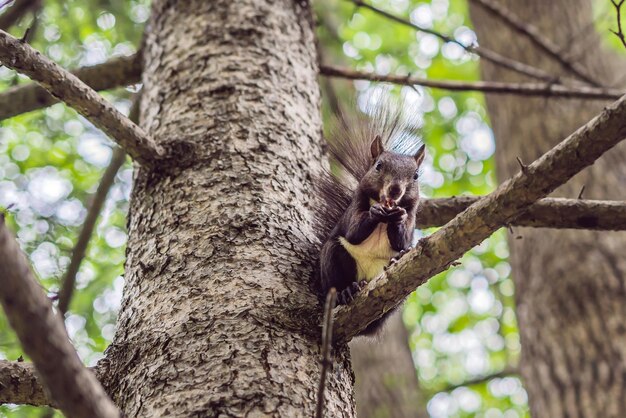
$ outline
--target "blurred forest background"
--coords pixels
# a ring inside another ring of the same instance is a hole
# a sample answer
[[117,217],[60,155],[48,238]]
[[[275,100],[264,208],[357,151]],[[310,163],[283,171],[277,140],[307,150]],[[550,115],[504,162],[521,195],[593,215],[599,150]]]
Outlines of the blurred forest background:
[[[414,292],[405,305],[403,318],[409,332],[409,341],[425,406],[431,417],[454,417],[519,418],[528,416],[527,395],[516,371],[521,349],[515,314],[514,293],[505,234],[517,232],[501,230],[465,256],[462,264],[434,278]],[[59,290],[87,210],[113,153],[112,144],[100,131],[61,103],[0,122],[0,207],[7,210],[9,222],[48,294],[53,298]],[[356,106],[389,94],[400,97],[423,117],[423,138],[429,149],[422,177],[422,195],[432,197],[487,194],[497,185],[493,157],[495,144],[482,94],[396,86],[359,81],[321,79],[325,121],[337,107],[350,111]],[[479,80],[479,62],[457,45],[397,23],[347,1],[315,0],[321,62],[386,74],[408,74],[436,79]],[[29,44],[68,69],[103,63],[114,56],[127,56],[137,51],[151,6],[147,0],[45,0],[37,2],[13,26],[2,28],[21,38],[29,27]],[[77,280],[77,288],[65,320],[71,338],[85,364],[94,365],[111,341],[124,281],[122,276],[126,238],[125,220],[132,181],[132,166],[128,159],[116,176],[99,217]],[[479,42],[472,28],[466,0],[376,0],[372,5],[421,25],[450,35],[466,45]],[[606,43],[622,53],[625,49],[608,29],[615,27],[614,9],[608,0],[596,0],[594,7],[596,30],[605,37]],[[4,317],[0,315],[0,359],[16,360],[24,354]],[[138,86],[102,93],[127,114]],[[0,416],[15,417],[48,416],[49,409],[0,405]],[[2,66],[0,70],[0,91],[31,81]],[[11,4],[2,3],[5,16],[11,9]]]

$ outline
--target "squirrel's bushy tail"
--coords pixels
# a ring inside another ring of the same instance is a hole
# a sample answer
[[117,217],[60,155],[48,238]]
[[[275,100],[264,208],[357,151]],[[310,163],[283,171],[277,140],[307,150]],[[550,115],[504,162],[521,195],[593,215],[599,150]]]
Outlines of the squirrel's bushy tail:
[[388,99],[375,102],[369,102],[363,112],[357,110],[350,116],[341,114],[336,116],[334,126],[327,138],[330,164],[330,170],[326,170],[314,181],[315,193],[320,199],[319,208],[314,221],[316,236],[321,242],[325,241],[350,203],[357,185],[372,165],[370,146],[375,136],[380,135],[386,150],[412,155],[416,152],[421,144],[419,139],[420,117],[418,111],[408,110],[402,103]]

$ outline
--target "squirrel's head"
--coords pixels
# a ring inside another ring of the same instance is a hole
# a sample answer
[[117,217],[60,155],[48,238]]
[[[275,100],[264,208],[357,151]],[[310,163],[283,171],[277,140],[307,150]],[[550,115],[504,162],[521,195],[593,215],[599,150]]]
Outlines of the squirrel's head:
[[385,206],[397,206],[401,201],[416,202],[419,198],[419,188],[418,183],[419,169],[425,155],[425,148],[423,144],[414,155],[405,155],[385,150],[380,136],[378,134],[371,143],[371,149],[372,165],[360,182],[359,188],[371,198]]

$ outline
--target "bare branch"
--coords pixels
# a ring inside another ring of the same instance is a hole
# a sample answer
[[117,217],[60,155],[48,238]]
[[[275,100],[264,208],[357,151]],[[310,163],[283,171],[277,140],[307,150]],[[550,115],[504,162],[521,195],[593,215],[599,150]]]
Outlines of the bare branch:
[[512,12],[498,3],[492,0],[471,0],[504,22],[511,28],[524,36],[537,47],[560,64],[565,69],[580,79],[594,86],[601,86],[601,84],[594,80],[580,64],[575,62],[571,62],[561,55],[560,48],[550,40],[543,36],[537,28],[530,24],[524,21]]
[[533,96],[567,98],[577,98],[605,100],[619,98],[623,94],[622,90],[581,86],[571,87],[549,83],[521,83],[487,82],[483,81],[469,82],[446,80],[435,80],[412,76],[390,75],[382,75],[323,65],[320,69],[320,74],[332,77],[337,77],[354,80],[367,80],[377,82],[386,82],[410,86],[418,85],[426,87],[457,91],[477,91],[500,94],[512,94],[526,96]]
[[[538,201],[532,205],[518,217],[509,222],[509,225],[527,227],[565,229],[579,229],[621,231],[626,230],[626,201],[610,201],[555,198],[545,198]],[[473,204],[480,200],[483,196],[465,196],[450,198],[426,199],[421,200],[419,211],[417,215],[417,228],[425,228],[444,225]]]
[[28,11],[38,8],[40,6],[41,0],[16,0],[13,5],[6,10],[0,17],[0,29],[6,31],[12,26],[16,24]]
[[116,175],[126,158],[126,152],[117,146],[113,151],[112,159],[103,176],[94,196],[72,254],[71,260],[63,280],[63,284],[59,293],[59,297],[58,308],[62,314],[67,312],[74,288],[76,276],[86,252],[87,247],[109,190],[113,184]]
[[369,324],[397,305],[417,287],[436,274],[448,268],[450,264],[501,227],[512,221],[537,200],[549,194],[626,137],[626,96],[623,97],[530,165],[525,172],[520,172],[497,188],[494,192],[479,200],[436,232],[420,241],[417,246],[379,277],[368,284],[349,306],[341,306],[336,311],[335,335],[337,340],[348,340]]
[[150,163],[156,158],[164,155],[164,150],[159,146],[139,127],[133,123],[110,103],[76,77],[32,48],[27,44],[21,42],[4,31],[0,31],[0,61],[5,65],[28,76],[39,83],[56,97],[62,100],[115,140],[134,159],[143,164]]
[[611,32],[615,34],[620,40],[626,48],[626,38],[623,31],[622,26],[621,19],[622,21],[621,13],[621,9],[626,0],[622,0],[618,1],[614,0],[610,0],[616,10],[616,14],[617,26],[618,30],[616,31],[611,30]]
[[538,68],[529,65],[506,57],[496,52],[480,46],[467,46],[450,36],[442,34],[434,30],[417,25],[405,19],[377,8],[360,0],[350,0],[356,5],[360,7],[366,8],[386,18],[419,31],[433,35],[439,38],[445,42],[453,43],[459,46],[468,52],[473,53],[484,59],[500,66],[530,77],[549,82],[554,82],[558,78]]
[[0,405],[8,403],[19,404],[26,404],[38,406],[45,406],[51,404],[39,379],[36,374],[35,369],[32,363],[20,362],[13,362],[4,360],[0,360]]
[[[57,407],[54,401],[49,398],[33,363],[21,361],[14,361],[0,360],[0,405],[5,404],[23,404],[37,406],[46,406]],[[100,380],[104,374],[108,372],[107,368],[97,367],[87,368],[95,374],[96,378]]]
[[[106,90],[139,82],[141,77],[142,66],[140,53],[127,57],[114,58],[102,64],[80,68],[71,72],[77,77],[93,89],[97,91]],[[0,121],[24,113],[40,109],[59,102],[48,91],[35,83],[12,87],[0,94]]]
[[326,299],[323,321],[322,336],[322,357],[321,362],[322,366],[320,378],[317,395],[316,418],[322,418],[323,414],[324,397],[324,393],[326,381],[326,376],[328,368],[332,365],[331,350],[333,327],[333,317],[332,310],[334,309],[337,295],[336,288],[331,288],[328,293]]
[[55,314],[51,302],[42,290],[30,269],[29,263],[6,226],[3,217],[0,218],[0,300],[10,324],[19,338],[25,353],[31,357],[39,375],[54,400],[66,415],[72,417],[121,417],[120,412],[108,397],[92,373],[84,367],[69,339],[60,316]]
[[519,156],[515,158],[516,159],[519,165],[522,172],[526,172],[527,170],[527,165],[524,164]]
[[513,375],[519,374],[519,372],[516,368],[508,367],[498,372],[491,374],[470,379],[458,384],[449,385],[437,391],[444,391],[449,392],[454,390],[460,387],[470,386],[484,383],[497,378],[501,378]]
[[[72,296],[75,284],[75,280],[81,264],[84,257],[97,220],[110,189],[114,182],[115,177],[120,168],[124,164],[126,157],[126,153],[121,148],[117,147],[113,150],[111,161],[104,173],[94,196],[76,244],[74,248],[68,269],[67,269],[59,295],[58,308],[63,315],[67,312]],[[129,118],[132,122],[137,123],[139,117],[140,93],[137,93],[129,114]]]

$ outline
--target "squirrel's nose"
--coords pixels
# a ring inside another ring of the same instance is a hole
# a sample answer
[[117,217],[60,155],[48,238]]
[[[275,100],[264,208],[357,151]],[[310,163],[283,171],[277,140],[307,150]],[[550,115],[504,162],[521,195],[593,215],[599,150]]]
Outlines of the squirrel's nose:
[[395,184],[394,184],[390,186],[389,191],[389,197],[394,200],[396,200],[400,198],[402,194],[402,189],[399,185]]

